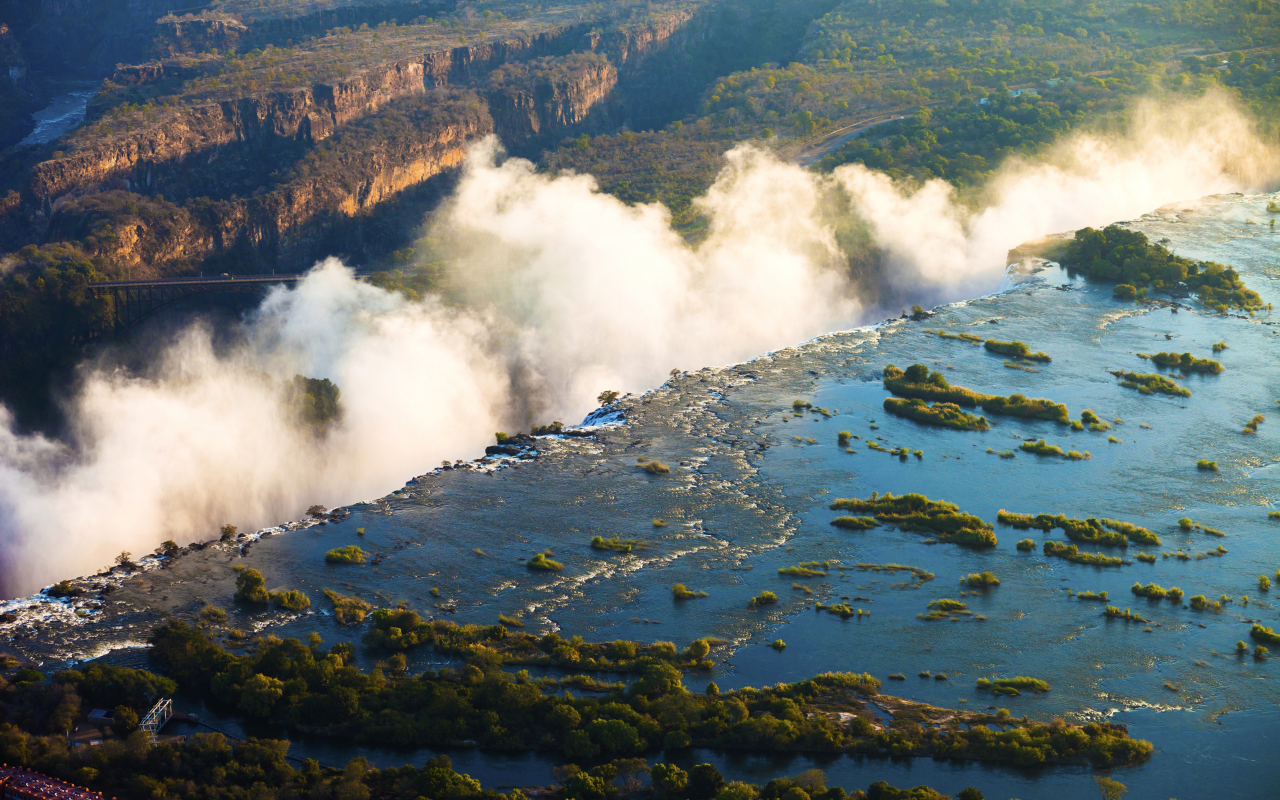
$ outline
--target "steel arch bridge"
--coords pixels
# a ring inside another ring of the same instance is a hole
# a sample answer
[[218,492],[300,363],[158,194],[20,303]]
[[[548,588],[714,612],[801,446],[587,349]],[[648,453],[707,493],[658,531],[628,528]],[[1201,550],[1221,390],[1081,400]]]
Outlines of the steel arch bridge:
[[[266,294],[272,287],[280,285],[292,286],[304,279],[308,273],[291,273],[264,275],[227,275],[215,277],[180,278],[140,281],[117,281],[90,283],[89,288],[95,295],[113,297],[115,310],[115,332],[125,331],[164,308],[197,296],[220,294]],[[366,279],[372,272],[357,272],[356,279]]]

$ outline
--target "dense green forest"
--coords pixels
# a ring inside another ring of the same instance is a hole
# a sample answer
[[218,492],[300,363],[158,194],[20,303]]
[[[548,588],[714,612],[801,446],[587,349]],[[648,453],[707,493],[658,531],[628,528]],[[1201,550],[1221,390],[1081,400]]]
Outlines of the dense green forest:
[[[856,715],[849,725],[835,724],[830,712],[864,710],[867,699],[877,695],[880,682],[869,675],[828,673],[806,681],[765,688],[694,694],[683,687],[680,666],[695,665],[707,654],[707,644],[699,639],[682,655],[670,644],[668,653],[646,654],[633,642],[613,642],[602,648],[553,634],[531,638],[532,652],[516,652],[513,664],[541,653],[555,657],[552,662],[571,667],[583,662],[582,648],[597,649],[638,675],[630,684],[590,685],[594,694],[578,698],[554,692],[557,684],[544,687],[524,672],[513,675],[502,668],[513,656],[499,647],[508,634],[504,626],[459,626],[421,621],[409,610],[377,613],[369,642],[393,653],[412,647],[451,643],[446,652],[453,652],[466,639],[464,669],[429,670],[416,677],[408,675],[403,656],[387,658],[387,669],[364,674],[349,664],[350,647],[322,651],[318,637],[310,643],[265,637],[253,655],[233,655],[212,642],[205,632],[176,621],[157,627],[151,639],[157,661],[183,686],[204,693],[246,715],[356,742],[439,747],[470,740],[492,750],[552,750],[573,761],[637,756],[648,752],[692,746],[771,751],[845,752],[885,756],[918,755],[1003,762],[1024,766],[1052,763],[1126,764],[1144,761],[1151,753],[1150,743],[1129,739],[1121,727],[1099,724],[1076,727],[1012,720],[1010,729],[994,732],[982,725],[934,727],[906,712],[895,716],[901,723],[878,731],[865,715]],[[979,713],[967,722],[1011,722]]]
[[572,168],[597,175],[605,189],[627,200],[663,201],[679,215],[723,164],[708,156],[719,142],[753,140],[787,153],[803,142],[893,112],[906,118],[877,125],[821,159],[817,167],[827,171],[843,163],[860,162],[900,179],[942,178],[961,188],[979,187],[1009,155],[1033,156],[1068,132],[1079,129],[1112,130],[1122,126],[1133,101],[1141,97],[1172,99],[1193,97],[1221,89],[1252,110],[1261,130],[1272,139],[1280,135],[1280,120],[1275,113],[1280,92],[1274,60],[1280,25],[1280,6],[1254,1],[1149,4],[999,1],[947,4],[929,0],[894,2],[856,1],[843,3],[813,25],[794,61],[726,75],[705,90],[699,113],[669,125],[663,134],[627,134],[569,141],[544,159],[550,169]]
[[[0,675],[0,762],[32,769],[115,796],[155,798],[300,798],[366,800],[371,797],[519,800],[523,793],[501,794],[454,770],[448,756],[433,757],[420,766],[378,769],[357,757],[340,769],[288,756],[289,741],[267,739],[230,740],[221,733],[198,733],[183,740],[152,743],[136,722],[157,699],[181,691],[206,696],[230,714],[285,723],[290,729],[366,742],[446,746],[468,738],[491,750],[559,750],[555,795],[577,800],[598,800],[643,789],[646,779],[656,797],[672,800],[803,800],[847,800],[944,800],[928,786],[901,791],[882,781],[848,794],[814,769],[760,786],[727,780],[714,766],[702,764],[686,769],[650,757],[662,749],[675,756],[692,744],[758,751],[840,751],[899,756],[916,755],[1029,764],[1064,762],[1123,764],[1145,760],[1152,747],[1108,723],[1042,725],[1008,715],[962,712],[967,725],[935,727],[927,713],[955,714],[939,708],[895,706],[894,722],[877,732],[864,711],[880,683],[868,675],[830,673],[797,683],[720,693],[713,683],[701,694],[683,688],[680,667],[697,667],[708,647],[697,640],[682,654],[665,642],[643,647],[626,641],[592,644],[551,634],[528,639],[573,669],[579,653],[616,658],[633,676],[632,684],[598,685],[584,675],[560,681],[504,671],[501,665],[527,648],[523,641],[506,648],[504,628],[421,622],[404,609],[380,609],[367,645],[378,650],[467,644],[466,667],[409,675],[402,657],[392,656],[367,674],[351,666],[352,645],[325,647],[314,632],[305,642],[268,636],[257,639],[250,655],[235,655],[214,644],[203,631],[172,620],[156,628],[150,641],[169,678],[136,669],[92,663],[48,675],[8,662]],[[98,748],[70,748],[63,737],[90,708],[114,708],[113,736]],[[833,724],[832,711],[854,711],[852,724]],[[581,698],[554,689],[569,683],[587,691]],[[401,631],[418,631],[412,642],[387,640]],[[982,800],[981,791],[968,787],[960,800]]]
[[1122,299],[1132,299],[1149,286],[1156,289],[1171,288],[1180,282],[1199,294],[1200,304],[1221,311],[1234,307],[1250,311],[1264,306],[1260,296],[1247,288],[1234,269],[1214,262],[1196,262],[1173,254],[1160,244],[1150,242],[1144,234],[1112,225],[1100,231],[1089,227],[1079,230],[1067,246],[1063,261],[1067,266],[1096,280],[1117,283],[1115,295]]
[[[572,669],[580,653],[609,654],[635,675],[631,684],[599,685],[579,675],[584,697],[555,691],[560,681],[504,671],[501,664],[515,652],[502,649],[505,628],[420,622],[407,610],[380,610],[368,646],[384,650],[468,641],[465,667],[408,674],[403,657],[394,655],[369,673],[351,666],[352,645],[324,648],[316,633],[306,642],[265,636],[244,656],[228,652],[210,640],[206,632],[172,620],[153,631],[154,656],[168,676],[93,663],[47,676],[33,669],[9,669],[0,678],[0,761],[37,770],[105,792],[133,797],[286,798],[502,798],[467,776],[457,774],[446,757],[434,758],[421,767],[377,770],[358,757],[342,769],[324,768],[314,761],[287,762],[288,741],[260,740],[229,742],[222,734],[197,734],[180,743],[152,744],[135,722],[156,699],[179,690],[206,696],[230,713],[357,742],[446,746],[469,740],[491,750],[556,750],[566,763],[559,771],[564,797],[595,800],[638,788],[647,774],[659,795],[677,800],[769,800],[803,785],[810,800],[844,800],[848,795],[813,772],[758,787],[730,783],[706,764],[688,771],[644,757],[664,749],[676,753],[691,745],[760,751],[848,752],[885,756],[925,755],[1028,765],[1059,763],[1134,764],[1150,756],[1151,744],[1129,738],[1122,727],[1099,722],[1076,727],[1057,720],[1047,726],[1011,716],[902,706],[887,727],[872,726],[867,702],[878,696],[879,681],[866,674],[828,673],[797,683],[721,692],[712,684],[701,694],[683,687],[680,666],[697,665],[708,649],[697,640],[683,654],[662,642],[646,648],[624,641],[596,645],[548,634],[530,640]],[[70,749],[62,736],[93,707],[116,709],[118,736],[99,748]],[[933,800],[942,796],[924,787],[902,792],[879,782],[854,798]],[[966,724],[934,725],[929,713],[961,714]],[[836,712],[853,712],[852,723],[835,723]],[[408,630],[418,631],[412,643],[395,641]],[[975,788],[960,797],[982,798]]]

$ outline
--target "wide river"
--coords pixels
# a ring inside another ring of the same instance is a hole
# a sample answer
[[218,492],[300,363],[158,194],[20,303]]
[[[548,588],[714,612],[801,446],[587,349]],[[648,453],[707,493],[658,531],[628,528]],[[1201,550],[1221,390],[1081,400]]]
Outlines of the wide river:
[[[1028,675],[1048,680],[1052,691],[998,700],[1018,717],[1084,719],[1107,713],[1158,748],[1148,764],[1111,773],[1138,797],[1274,797],[1280,776],[1280,657],[1260,661],[1235,654],[1252,621],[1280,628],[1280,615],[1257,579],[1280,570],[1280,523],[1266,514],[1280,491],[1280,415],[1247,437],[1241,430],[1254,415],[1280,412],[1280,318],[1231,314],[1115,301],[1109,286],[1089,285],[1053,265],[1027,264],[1012,271],[1008,292],[939,309],[932,319],[837,333],[736,366],[685,373],[640,398],[627,398],[624,423],[596,428],[592,438],[541,438],[539,459],[505,469],[436,471],[375,502],[352,505],[348,521],[264,537],[241,558],[219,545],[128,583],[71,635],[59,614],[11,644],[49,664],[141,640],[159,608],[189,614],[206,601],[229,607],[236,562],[262,569],[270,586],[301,588],[313,598],[313,612],[295,619],[273,612],[243,615],[234,624],[294,636],[317,630],[331,643],[360,636],[334,623],[321,590],[327,587],[383,605],[404,601],[422,613],[464,622],[495,623],[500,613],[591,640],[724,640],[712,678],[723,688],[797,680],[830,670],[908,675],[906,683],[885,681],[884,691],[948,707],[994,703],[974,686],[978,677]],[[1125,520],[1159,534],[1161,546],[1130,545],[1122,567],[1098,568],[1047,558],[1039,550],[1044,534],[998,526],[999,547],[980,553],[885,527],[855,533],[831,527],[831,500],[918,491],[994,522],[999,510]],[[972,783],[992,798],[1093,798],[1098,790],[1084,767],[1026,771],[949,762],[752,756],[697,752],[732,776],[759,781],[818,765],[849,791],[883,778],[900,787],[925,783],[952,794]],[[1267,302],[1280,303],[1279,235],[1268,224],[1267,197],[1221,196],[1162,210],[1128,224],[1186,256],[1232,264]],[[1074,432],[1056,423],[995,417],[987,433],[930,428],[884,413],[880,372],[887,363],[941,370],[952,383],[998,395],[1017,392],[1095,411],[1112,430]],[[1168,350],[1221,360],[1224,373],[1180,379],[1191,397],[1145,396],[1121,386],[1108,370],[1157,371],[1135,354]],[[554,758],[451,752],[457,767],[492,785],[549,784]],[[1026,343],[1054,360],[1023,370],[975,345],[926,333],[938,329]],[[302,740],[291,751],[335,764],[361,753],[384,765],[421,762],[428,754],[361,749],[326,740]],[[1134,597],[1134,582],[1181,587],[1188,596],[1230,597],[1219,614]],[[1069,591],[1107,591],[1113,603],[1139,611],[1149,624],[1106,620],[1098,603],[1079,601]],[[929,600],[963,598],[975,615],[952,622],[921,620]],[[1092,455],[1087,461],[1041,458],[1016,450],[1029,436]],[[325,564],[324,551],[353,542],[378,555],[357,568]],[[650,545],[629,554],[601,553],[587,544],[594,535],[641,539]],[[1000,577],[1000,587],[962,597],[961,576],[985,570]],[[814,602],[843,599],[872,613],[848,620],[815,611]],[[797,580],[777,575],[779,567],[830,560],[828,576]],[[937,577],[920,585],[905,573],[858,571],[855,564],[920,566]],[[545,548],[566,565],[560,574],[530,572],[523,561]],[[710,594],[704,600],[674,602],[669,587],[677,582]],[[756,610],[746,601],[766,588],[780,595],[778,605]],[[637,458],[661,460],[672,473],[655,477],[637,468]],[[868,445],[924,451],[904,460]],[[1179,528],[1183,516],[1226,536]],[[421,670],[439,658],[420,652],[412,665]],[[856,435],[849,450],[836,443],[840,430]],[[792,411],[797,399],[830,412]],[[1197,470],[1197,459],[1217,460],[1217,472]],[[1014,548],[1027,536],[1038,544],[1031,553]],[[915,677],[923,670],[947,674],[945,681]]]

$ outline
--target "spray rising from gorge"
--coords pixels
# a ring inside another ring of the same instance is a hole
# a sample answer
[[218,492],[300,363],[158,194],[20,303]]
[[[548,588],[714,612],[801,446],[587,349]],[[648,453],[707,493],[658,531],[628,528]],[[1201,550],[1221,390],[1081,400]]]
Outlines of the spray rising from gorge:
[[[710,222],[706,239],[690,248],[674,230],[661,206],[629,206],[598,192],[589,176],[541,176],[523,159],[501,160],[493,139],[475,146],[458,189],[430,224],[449,257],[452,297],[413,301],[355,281],[350,270],[330,259],[294,290],[276,290],[244,323],[233,348],[215,347],[212,331],[196,323],[181,333],[142,375],[103,362],[82,366],[82,388],[68,406],[73,429],[65,442],[18,434],[7,415],[0,422],[0,588],[8,597],[100,567],[121,551],[147,552],[167,538],[182,542],[209,538],[224,521],[251,528],[298,516],[311,503],[344,503],[382,494],[444,459],[474,456],[500,431],[586,414],[600,390],[641,391],[662,381],[670,369],[732,362],[885,314],[855,290],[833,230],[852,212],[880,251],[880,279],[890,295],[928,304],[974,297],[1000,285],[1007,249],[1035,236],[1128,218],[1166,203],[1219,192],[1258,190],[1277,174],[1275,155],[1259,143],[1243,117],[1218,100],[1169,111],[1140,110],[1127,138],[1076,137],[1062,144],[1042,162],[1008,164],[977,211],[968,209],[939,181],[906,191],[861,166],[843,166],[829,176],[814,175],[746,145],[731,151],[725,171],[698,205]],[[323,437],[299,424],[281,382],[297,373],[331,379],[342,389],[343,416]]]

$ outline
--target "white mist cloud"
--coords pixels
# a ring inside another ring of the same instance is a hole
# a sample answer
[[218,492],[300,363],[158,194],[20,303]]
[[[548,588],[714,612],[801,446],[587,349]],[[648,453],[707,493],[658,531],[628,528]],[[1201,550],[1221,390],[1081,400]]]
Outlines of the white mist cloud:
[[[702,201],[714,224],[704,245],[691,250],[671,228],[665,210],[655,206],[631,207],[596,191],[591,178],[539,176],[525,160],[495,161],[495,142],[478,144],[455,197],[436,220],[452,234],[470,303],[450,308],[433,296],[417,304],[359,282],[336,260],[326,261],[295,289],[274,291],[244,326],[242,340],[228,355],[215,352],[209,331],[196,325],[179,336],[144,378],[87,366],[83,389],[69,408],[75,431],[68,445],[14,434],[7,415],[0,419],[0,535],[4,555],[0,586],[9,594],[31,591],[60,577],[94,571],[121,551],[149,552],[167,538],[182,542],[210,538],[224,521],[250,528],[298,517],[312,503],[338,504],[380,495],[445,459],[476,456],[509,423],[523,428],[531,411],[539,422],[581,419],[602,389],[642,390],[662,381],[669,369],[735,361],[851,323],[858,307],[844,291],[830,234],[817,217],[820,186],[802,171],[745,149],[734,152],[721,183]],[[341,389],[344,417],[322,440],[298,429],[281,386],[296,373],[332,379]]]
[[[83,388],[68,408],[74,431],[66,444],[15,433],[8,412],[0,408],[0,593],[24,593],[66,576],[94,571],[121,551],[149,552],[167,538],[181,543],[210,538],[224,521],[250,529],[296,517],[312,503],[341,504],[380,495],[443,460],[478,455],[497,430],[584,416],[601,390],[638,391],[658,384],[670,369],[733,362],[851,324],[861,311],[843,276],[844,262],[832,235],[831,199],[843,193],[886,254],[884,282],[921,302],[954,300],[995,290],[1003,275],[1007,249],[1041,235],[1131,217],[1174,200],[1253,187],[1277,175],[1275,159],[1237,112],[1211,100],[1174,111],[1142,111],[1128,139],[1075,138],[1063,144],[1045,164],[1010,164],[994,182],[989,201],[975,213],[956,204],[951,189],[938,181],[905,192],[880,175],[852,165],[820,177],[743,145],[728,154],[725,172],[699,204],[711,223],[703,243],[687,246],[660,206],[629,206],[598,192],[590,176],[547,177],[519,158],[498,163],[496,141],[476,145],[457,191],[432,222],[450,254],[454,305],[432,296],[417,304],[360,282],[336,260],[324,261],[298,288],[275,291],[243,326],[241,342],[227,353],[214,350],[210,332],[197,324],[175,339],[144,377],[86,365]],[[296,373],[333,380],[341,389],[345,416],[323,439],[297,429],[281,385]]]
[[515,158],[495,166],[496,141],[490,140],[473,152],[463,183],[435,223],[453,249],[453,274],[470,306],[488,309],[492,318],[509,327],[510,358],[528,384],[540,392],[553,413],[581,418],[601,389],[637,390],[659,383],[672,368],[733,362],[777,346],[794,343],[853,320],[858,307],[846,290],[832,236],[818,215],[822,183],[798,167],[781,164],[750,147],[729,152],[729,165],[700,205],[712,221],[705,243],[690,249],[671,227],[667,211],[658,205],[632,207],[597,192],[590,176],[552,178],[534,173],[531,163]]
[[1133,218],[1170,202],[1188,202],[1214,193],[1262,191],[1280,176],[1280,162],[1274,149],[1261,141],[1251,123],[1230,101],[1212,94],[1196,101],[1171,106],[1146,103],[1136,106],[1127,136],[1076,135],[1063,141],[1041,162],[1012,161],[1002,166],[988,190],[982,207],[972,213],[957,204],[952,187],[938,180],[930,181],[915,191],[899,190],[883,175],[856,164],[839,167],[832,179],[850,195],[859,214],[867,221],[876,242],[887,253],[886,279],[898,288],[918,286],[921,296],[944,302],[990,292],[999,285],[1009,249],[1040,236]]
[[[248,326],[249,345],[227,357],[215,353],[208,330],[195,325],[174,342],[145,378],[104,371],[90,373],[72,409],[74,431],[70,446],[15,434],[7,423],[0,427],[0,534],[4,542],[4,585],[9,593],[28,592],[56,578],[96,570],[124,549],[142,555],[170,537],[180,542],[210,538],[224,521],[252,528],[298,516],[309,505],[378,496],[447,456],[474,453],[491,438],[507,383],[498,365],[477,347],[477,320],[455,315],[432,303],[414,305],[355,281],[350,271],[331,260],[320,266],[297,291],[280,291],[268,299],[260,316]],[[282,386],[295,370],[325,373],[341,386],[346,417],[326,439],[300,429]]]

